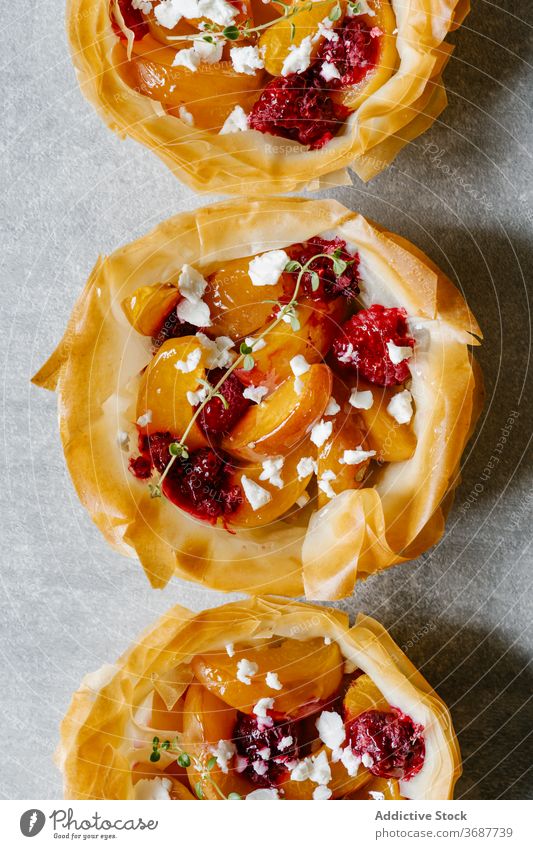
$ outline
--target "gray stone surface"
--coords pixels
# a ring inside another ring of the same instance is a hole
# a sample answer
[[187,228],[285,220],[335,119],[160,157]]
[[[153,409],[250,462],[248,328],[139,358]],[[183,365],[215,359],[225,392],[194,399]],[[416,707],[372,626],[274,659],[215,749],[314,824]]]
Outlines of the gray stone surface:
[[[464,775],[457,792],[468,798],[531,797],[527,738],[532,723],[526,707],[531,694],[532,599],[530,594],[531,478],[527,449],[532,417],[526,399],[531,337],[528,285],[531,274],[531,226],[533,219],[531,140],[531,8],[529,0],[494,4],[480,0],[461,31],[452,37],[458,47],[446,73],[451,105],[430,132],[403,151],[393,168],[372,183],[335,191],[336,198],[416,242],[459,283],[487,335],[479,356],[486,375],[487,401],[479,428],[467,452],[462,483],[444,540],[424,557],[368,581],[343,607],[353,613],[362,608],[382,621],[451,706],[464,757]],[[138,565],[110,552],[78,503],[65,470],[57,431],[55,397],[30,386],[29,378],[60,339],[64,324],[98,253],[111,251],[173,213],[207,202],[181,186],[155,157],[132,141],[120,142],[102,124],[78,92],[65,41],[62,1],[49,0],[38,4],[16,4],[4,19],[3,116],[2,254],[3,437],[1,630],[2,676],[0,707],[3,746],[0,795],[6,798],[55,798],[61,795],[60,777],[52,762],[59,721],[82,674],[117,656],[163,609],[178,601],[196,609],[224,602],[224,597],[175,580],[164,592],[151,592]],[[495,452],[499,462],[485,472]]]

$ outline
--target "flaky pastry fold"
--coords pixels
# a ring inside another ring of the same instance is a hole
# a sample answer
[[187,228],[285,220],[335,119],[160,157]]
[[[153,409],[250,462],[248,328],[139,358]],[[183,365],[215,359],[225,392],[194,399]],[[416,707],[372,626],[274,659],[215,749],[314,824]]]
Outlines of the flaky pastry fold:
[[[479,328],[457,288],[420,252],[404,240],[386,232],[333,200],[274,199],[236,200],[177,215],[134,242],[98,260],[77,303],[60,346],[34,378],[35,384],[58,391],[61,436],[68,468],[81,501],[107,540],[122,553],[138,556],[153,586],[163,588],[173,575],[220,590],[260,595],[268,593],[328,600],[350,595],[357,580],[394,564],[417,557],[440,539],[458,477],[461,457],[480,410],[483,383],[468,346],[478,344]],[[344,491],[315,513],[311,502],[289,521],[281,519],[266,527],[232,532],[197,520],[165,499],[151,499],[145,482],[136,479],[128,472],[128,456],[120,447],[116,435],[123,430],[135,433],[135,407],[141,371],[151,359],[150,340],[134,331],[121,310],[121,301],[140,286],[176,279],[184,262],[207,274],[226,260],[299,243],[315,235],[334,233],[356,248],[360,256],[361,302],[365,308],[375,303],[406,308],[416,344],[411,366],[411,391],[416,408],[412,423],[418,444],[410,460],[382,465],[372,473],[371,485]]]
[[319,150],[309,150],[298,143],[252,130],[220,135],[197,129],[165,111],[161,104],[128,86],[117,69],[113,53],[117,41],[109,16],[109,0],[67,0],[67,29],[73,61],[83,93],[109,127],[123,137],[130,136],[154,151],[180,179],[197,191],[244,195],[253,191],[259,195],[284,193],[305,188],[312,190],[351,182],[346,169],[351,168],[363,180],[367,181],[385,169],[404,146],[429,128],[446,106],[446,95],[442,80],[442,73],[453,47],[445,41],[448,33],[459,26],[469,10],[469,0],[391,0],[397,26],[395,34],[398,65],[387,81],[370,94],[348,118],[340,134]]

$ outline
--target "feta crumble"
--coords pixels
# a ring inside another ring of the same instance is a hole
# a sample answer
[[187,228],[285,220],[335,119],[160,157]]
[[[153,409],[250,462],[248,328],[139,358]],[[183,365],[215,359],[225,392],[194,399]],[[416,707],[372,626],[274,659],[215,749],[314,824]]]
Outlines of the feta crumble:
[[186,395],[188,403],[193,407],[194,407],[200,404],[205,400],[207,396],[209,391],[208,387],[204,386],[200,386],[200,388],[195,391],[187,391]]
[[[283,686],[279,679],[278,674],[275,672],[268,671],[266,675],[266,682],[267,686],[271,689],[277,690],[281,690]],[[292,737],[291,740],[292,743]]]
[[177,370],[183,373],[190,373],[196,369],[201,359],[201,348],[196,348],[186,356],[186,360],[177,360],[174,365]]
[[326,408],[324,412],[324,416],[332,416],[337,414],[341,410],[340,405],[336,401],[334,397],[331,397]]
[[205,352],[205,364],[208,369],[223,368],[232,364],[237,354],[230,350],[235,346],[233,340],[227,336],[218,336],[214,341],[199,331],[195,336],[200,342]]
[[183,322],[189,323],[197,327],[208,327],[211,323],[209,306],[204,302],[200,300],[193,302],[183,299],[178,304],[176,310],[179,319]]
[[305,71],[311,63],[311,55],[312,47],[311,36],[306,36],[299,45],[290,45],[288,53],[284,60],[281,71],[281,76],[287,76],[293,73],[300,73]]
[[331,499],[335,497],[336,494],[331,485],[331,481],[335,480],[337,476],[332,470],[326,470],[321,476],[318,480],[318,487],[321,491],[325,493],[327,497]]
[[230,643],[226,644],[225,649],[227,654],[230,658],[234,656],[235,652],[233,643]]
[[298,475],[298,479],[301,480],[314,472],[315,474],[317,471],[317,464],[315,460],[311,457],[302,457],[298,463],[296,470]]
[[277,284],[289,260],[287,253],[283,250],[274,250],[266,252],[255,257],[249,264],[249,275],[253,285],[258,286],[274,285]]
[[130,438],[128,433],[125,431],[118,431],[117,436],[117,442],[120,447],[123,451],[128,451],[129,449]]
[[367,451],[363,450],[361,446],[358,446],[357,449],[344,451],[342,458],[340,458],[339,463],[349,465],[358,465],[375,456],[377,452],[373,450]]
[[282,739],[278,742],[277,747],[279,751],[284,751],[290,747],[294,743],[293,738],[290,734],[286,736],[282,737]]
[[207,326],[211,323],[209,306],[201,300],[207,286],[207,282],[201,274],[193,267],[187,264],[183,264],[178,282],[178,288],[182,298],[176,307],[176,312],[181,321],[187,322],[200,327]]
[[220,740],[219,741],[216,747],[211,747],[210,751],[216,758],[217,764],[221,771],[226,774],[228,773],[228,764],[236,753],[236,747],[230,740]]
[[246,658],[240,659],[237,664],[237,669],[236,678],[242,683],[246,685],[251,685],[251,678],[257,673],[259,668],[257,663],[250,661]]
[[268,393],[268,388],[264,386],[257,386],[250,385],[244,389],[243,393],[243,397],[247,399],[252,401],[253,403],[260,404],[265,395]]
[[285,459],[283,455],[265,459],[262,463],[262,471],[259,476],[259,479],[263,481],[268,481],[273,486],[279,489],[283,489],[284,483],[280,475],[281,470],[283,467]]
[[305,492],[297,498],[296,502],[295,502],[298,507],[302,508],[309,502],[310,498],[309,493]]
[[140,427],[145,427],[152,422],[152,411],[148,409],[145,413],[138,417],[136,424]]
[[373,406],[374,400],[373,394],[371,390],[358,391],[357,388],[352,388],[348,404],[357,409],[369,410]]
[[341,76],[335,64],[325,61],[322,65],[320,72],[320,76],[327,82],[331,81],[333,79],[340,79]]
[[232,111],[227,117],[219,133],[221,135],[229,134],[248,130],[249,129],[247,116],[241,106],[236,105]]
[[162,778],[157,777],[150,779],[141,779],[135,784],[134,791],[135,800],[150,800],[165,801],[170,799],[170,791],[172,788],[172,781],[168,778]]
[[274,788],[259,788],[246,795],[246,799],[255,801],[262,800],[279,800],[279,795],[278,791]]
[[233,47],[230,51],[230,56],[235,72],[250,75],[254,75],[256,70],[264,69],[264,61],[257,46],[247,46],[243,47]]
[[256,511],[271,501],[272,497],[271,493],[269,492],[254,481],[246,476],[242,474],[241,481],[245,496],[254,511]]
[[299,377],[303,374],[307,373],[310,369],[310,365],[307,361],[304,356],[300,354],[295,356],[290,360],[289,364],[292,371],[295,377]]
[[413,356],[413,349],[409,346],[397,346],[392,341],[386,342],[389,356],[392,363],[396,365]]
[[331,421],[327,422],[326,423],[322,418],[318,423],[313,426],[310,436],[311,441],[318,447],[321,447],[327,439],[331,436],[333,425]]
[[362,756],[361,760],[363,765],[367,768],[371,768],[373,766],[374,762],[374,761],[372,757],[369,753],[365,752]]
[[332,792],[330,788],[324,785],[319,785],[314,789],[313,794],[313,800],[327,800],[331,798]]
[[253,337],[245,337],[245,344],[249,347],[255,352],[256,352],[266,347],[266,341],[264,338],[260,339],[256,339]]
[[334,711],[322,711],[315,724],[321,741],[330,749],[333,751],[339,750],[346,737],[346,733],[343,720],[340,714]]
[[349,776],[354,777],[357,773],[362,760],[359,757],[355,756],[350,746],[346,746],[342,751],[340,759],[341,762],[347,771]]
[[410,390],[405,390],[394,395],[387,407],[387,412],[400,424],[404,424],[409,423],[413,415],[412,398]]
[[163,0],[154,9],[154,15],[159,24],[168,29],[173,29],[182,18],[189,20],[204,18],[224,26],[231,24],[238,13],[238,9],[224,0]]
[[274,705],[274,698],[269,697],[265,697],[258,700],[258,701],[252,710],[254,714],[258,717],[263,719],[268,717],[267,711],[272,709]]
[[194,118],[192,114],[184,105],[180,106],[178,111],[179,117],[182,121],[190,126],[194,126]]

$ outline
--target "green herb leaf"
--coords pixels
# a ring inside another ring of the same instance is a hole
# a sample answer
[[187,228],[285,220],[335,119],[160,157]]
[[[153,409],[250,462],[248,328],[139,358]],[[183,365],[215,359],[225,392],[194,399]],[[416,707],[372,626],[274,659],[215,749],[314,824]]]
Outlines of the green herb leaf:
[[162,497],[162,489],[160,484],[148,483],[148,487],[151,499]]
[[159,752],[154,750],[151,754],[150,757],[150,761],[154,763],[158,762],[159,761],[161,756]]
[[341,14],[341,8],[339,3],[336,3],[336,4],[332,9],[329,14],[328,17],[332,22],[336,21],[340,18]]
[[290,272],[297,271],[301,269],[301,264],[295,260],[291,260],[286,264],[285,269],[286,272]]
[[243,369],[246,371],[250,371],[254,368],[255,362],[253,357],[249,354],[244,357],[243,365]]
[[201,39],[209,43],[214,43],[214,40],[212,36],[208,35],[204,35]]
[[320,280],[318,275],[316,272],[312,271],[310,272],[312,292],[313,290],[315,293],[318,289],[320,284]]
[[170,455],[174,457],[178,457],[182,456],[182,454],[184,447],[180,443],[176,442],[170,443],[168,448]]
[[229,25],[222,30],[222,35],[229,40],[238,40],[240,33],[238,27],[235,25]]
[[189,767],[191,763],[191,760],[188,754],[184,752],[179,755],[177,759],[178,764],[182,767],[185,768]]
[[292,330],[296,332],[301,328],[300,321],[299,321],[296,315],[292,315],[290,318],[290,322]]
[[294,23],[292,21],[290,24],[290,37],[291,41],[293,40],[296,32],[296,28]]
[[161,743],[161,749],[165,750],[165,751],[169,749],[171,744],[169,740],[166,740]]
[[195,792],[199,800],[200,799],[204,799],[204,794],[201,781],[198,781],[194,786]]
[[215,766],[217,762],[217,758],[213,755],[208,761],[206,766],[208,771],[211,771]]
[[333,259],[333,268],[335,275],[339,276],[343,274],[347,267],[347,263],[343,260],[335,257]]
[[253,353],[252,352],[253,348],[245,343],[246,342],[242,342],[240,346],[240,353],[244,355]]
[[218,398],[221,402],[225,410],[229,409],[229,405],[226,398],[225,397],[221,392],[217,392],[212,395],[213,398]]
[[228,800],[241,800],[242,798],[240,794],[236,792],[230,792],[227,797]]

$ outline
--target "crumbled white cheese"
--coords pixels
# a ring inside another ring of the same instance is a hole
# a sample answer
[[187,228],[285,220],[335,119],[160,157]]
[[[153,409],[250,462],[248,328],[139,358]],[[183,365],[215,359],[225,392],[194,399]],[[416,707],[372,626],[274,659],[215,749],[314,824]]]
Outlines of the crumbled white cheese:
[[290,747],[294,743],[292,735],[286,735],[278,742],[277,746],[278,750],[283,752]]
[[413,356],[413,349],[409,346],[397,346],[392,341],[386,342],[389,356],[392,363],[396,365]]
[[346,13],[348,17],[358,16],[364,14],[372,17],[376,14],[374,10],[368,3],[367,0],[357,0],[355,7],[349,5]]
[[315,724],[321,741],[330,749],[333,751],[339,750],[346,737],[346,733],[343,719],[340,714],[334,711],[322,711]]
[[339,463],[349,465],[358,465],[375,456],[376,452],[373,450],[367,451],[363,450],[361,446],[359,446],[353,450],[345,450],[341,459],[339,459]]
[[254,403],[259,404],[268,392],[268,388],[264,386],[256,386],[250,385],[244,389],[243,393],[243,397],[250,400]]
[[370,754],[365,752],[362,756],[361,760],[363,765],[367,768],[371,768],[375,762]]
[[230,740],[220,740],[219,741],[216,747],[211,747],[210,751],[216,758],[217,764],[221,771],[226,774],[228,773],[228,764],[236,753],[236,747]]
[[168,778],[155,777],[151,779],[142,779],[137,782],[134,787],[134,795],[136,800],[150,800],[165,801],[170,800],[170,791],[172,788],[172,781]]
[[366,410],[370,409],[373,405],[374,400],[372,391],[370,390],[358,391],[357,388],[352,388],[349,403],[353,408]]
[[178,304],[176,310],[177,315],[180,320],[198,327],[208,327],[211,323],[209,306],[204,302],[200,300],[192,302],[183,298]]
[[347,771],[350,777],[356,776],[362,760],[359,757],[355,756],[350,746],[348,746],[343,749],[340,760]]
[[200,272],[192,266],[188,264],[183,264],[178,281],[178,288],[181,295],[191,302],[201,299],[204,294],[207,287],[207,282]]
[[209,64],[216,64],[222,58],[223,46],[223,41],[206,41],[202,39],[195,39],[191,48],[181,49],[176,53],[172,63],[173,67],[183,66],[194,72],[195,72],[202,63]]
[[257,751],[258,754],[262,760],[266,761],[270,758],[271,752],[270,748],[265,746]]
[[220,135],[229,134],[249,130],[248,119],[246,114],[240,105],[236,105],[232,111],[227,117],[222,127],[219,132]]
[[337,42],[340,36],[332,30],[336,23],[328,17],[325,17],[318,25],[318,30],[312,40],[314,43],[322,37],[329,41]]
[[317,471],[317,464],[315,460],[311,457],[302,457],[298,463],[296,469],[298,476],[299,480],[301,480],[314,472],[315,474]]
[[313,794],[313,800],[327,800],[331,798],[332,792],[330,788],[324,785],[319,785],[314,789]]
[[277,672],[268,671],[266,675],[266,682],[267,686],[271,689],[277,690],[281,690],[283,686],[279,679]]
[[200,342],[205,353],[205,364],[208,369],[221,368],[231,365],[236,357],[235,352],[231,350],[235,344],[229,336],[220,336],[212,340],[203,333],[199,332],[195,336]]
[[259,668],[257,663],[250,661],[246,658],[240,659],[237,664],[237,670],[236,677],[242,683],[246,685],[251,685],[251,677],[257,674]]
[[312,771],[312,762],[310,757],[301,760],[297,762],[296,766],[292,769],[291,774],[291,780],[299,782],[300,781],[305,781],[309,779]]
[[287,253],[283,250],[268,251],[255,257],[249,264],[249,275],[253,285],[258,286],[274,285],[277,284],[289,260]]
[[312,47],[311,36],[306,36],[299,45],[290,45],[288,53],[284,60],[281,71],[281,76],[287,76],[293,73],[300,73],[306,70],[311,63],[311,57]]
[[331,770],[327,755],[325,751],[321,751],[320,754],[313,758],[312,769],[310,776],[310,780],[319,785],[327,785],[331,780]]
[[268,717],[267,711],[272,709],[274,705],[274,698],[269,697],[265,697],[258,700],[257,704],[252,708],[253,712],[257,717],[264,718]]
[[386,798],[385,797],[384,793],[380,791],[370,790],[369,789],[368,793],[373,800],[378,801],[382,801]]
[[152,411],[148,409],[145,413],[138,417],[137,422],[138,427],[145,427],[152,422]]
[[184,105],[180,106],[178,111],[179,117],[182,121],[190,126],[194,126],[194,118],[191,112],[188,111]]
[[206,18],[215,23],[225,26],[232,23],[238,13],[238,9],[224,0],[164,0],[154,8],[154,15],[159,24],[168,29],[173,29],[182,18],[189,20],[201,18]]
[[186,395],[188,403],[193,407],[194,407],[202,403],[206,398],[208,394],[209,390],[207,386],[200,386],[200,388],[195,391],[187,391]]
[[413,413],[412,400],[412,396],[409,390],[403,390],[403,391],[394,395],[387,407],[387,412],[400,424],[405,424],[411,421]]
[[325,637],[324,638],[324,644],[326,645],[330,645],[332,642],[331,638],[327,636]]
[[152,10],[152,3],[148,0],[132,0],[131,4],[133,9],[141,11],[144,15],[149,15]]
[[305,492],[296,499],[296,505],[301,508],[302,508],[309,502],[310,498],[309,493]]
[[295,356],[290,360],[289,364],[292,371],[296,378],[305,373],[309,371],[310,367],[310,363],[308,363],[304,356],[300,354]]
[[185,360],[177,360],[174,365],[177,370],[183,373],[189,373],[195,370],[199,363],[201,358],[201,348],[196,348],[188,354]]
[[254,75],[257,70],[264,68],[264,61],[257,46],[246,46],[244,47],[233,47],[230,51],[230,56],[234,69],[237,73],[241,73],[249,75]]
[[271,493],[269,492],[254,481],[243,474],[241,480],[245,495],[253,510],[256,511],[271,501],[272,497]]
[[340,406],[337,402],[333,396],[332,396],[329,401],[327,406],[324,412],[324,416],[332,416],[337,414],[341,410]]
[[279,489],[283,489],[284,483],[280,475],[285,460],[284,456],[281,455],[276,457],[266,458],[262,463],[262,471],[259,476],[259,479],[263,481],[267,481],[272,485]]
[[262,761],[253,761],[253,768],[257,775],[261,776],[266,774],[268,770],[268,765]]
[[233,643],[227,643],[225,647],[227,654],[230,658],[234,656],[235,652]]
[[255,801],[262,800],[279,800],[279,795],[278,791],[274,788],[259,788],[247,794],[246,799]]
[[342,354],[337,355],[339,362],[346,364],[352,363],[357,364],[359,357],[358,352],[354,350],[354,345],[349,341],[345,350]]
[[260,339],[256,339],[253,337],[245,337],[245,344],[249,347],[255,352],[256,352],[264,348],[267,344],[264,338]]
[[321,447],[327,439],[331,436],[333,425],[331,421],[327,422],[326,423],[322,418],[318,423],[313,426],[310,436],[311,441],[318,447]]
[[333,79],[340,79],[341,77],[340,73],[335,64],[325,61],[322,65],[320,72],[320,76],[327,82],[331,81]]
[[337,476],[332,470],[326,470],[321,476],[318,480],[318,487],[321,491],[325,493],[328,498],[334,498],[336,494],[331,485],[331,481],[335,480]]
[[118,431],[117,436],[117,442],[120,447],[123,451],[129,451],[129,445],[130,439],[129,434],[125,431]]

